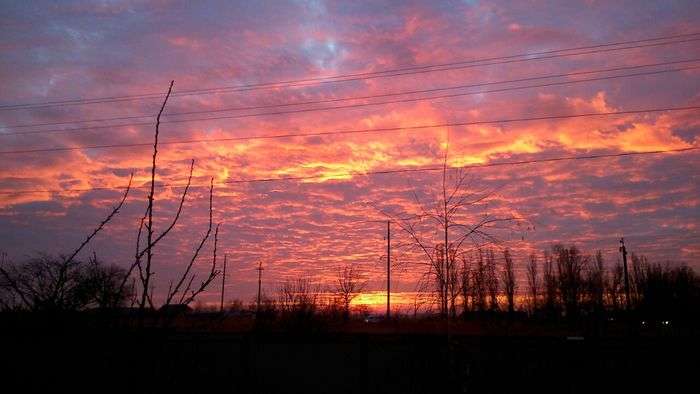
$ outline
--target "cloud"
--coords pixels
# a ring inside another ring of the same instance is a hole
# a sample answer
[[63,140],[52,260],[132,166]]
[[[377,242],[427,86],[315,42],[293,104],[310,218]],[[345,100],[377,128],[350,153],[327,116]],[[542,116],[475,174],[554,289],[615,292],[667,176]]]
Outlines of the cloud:
[[[659,9],[650,2],[631,15],[623,5],[575,7],[564,3],[544,7],[504,2],[413,2],[356,4],[351,2],[229,3],[216,10],[204,4],[165,1],[145,4],[138,2],[63,3],[50,6],[13,4],[0,18],[0,79],[3,83],[2,104],[48,101],[58,98],[116,96],[163,92],[172,78],[177,91],[303,79],[452,62],[692,31],[699,10],[680,3]],[[222,222],[221,247],[228,254],[236,296],[247,298],[255,289],[255,262],[265,260],[269,292],[285,277],[306,275],[327,283],[338,266],[352,261],[374,275],[370,288],[379,290],[384,230],[383,216],[365,202],[371,202],[397,214],[417,213],[419,201],[430,202],[441,179],[438,172],[362,175],[367,172],[441,165],[447,145],[451,166],[596,153],[636,152],[690,147],[699,141],[696,112],[610,116],[339,135],[159,146],[158,181],[183,186],[190,159],[196,159],[193,184],[181,221],[157,255],[157,289],[164,289],[186,262],[207,223],[207,184],[212,176],[215,182],[215,220]],[[617,237],[624,235],[634,250],[657,259],[685,260],[698,268],[698,153],[690,153],[474,169],[475,186],[500,190],[487,205],[468,212],[472,219],[484,209],[526,215],[536,229],[503,234],[519,260],[556,242],[576,242],[588,250],[603,249],[609,262],[615,261]],[[654,107],[697,105],[697,71],[609,81],[345,109],[162,124],[160,141],[188,140],[396,127],[562,114],[596,113]],[[697,45],[690,44],[576,57],[295,87],[171,97],[165,112],[165,120],[182,119],[172,113],[355,97],[680,59]],[[151,159],[150,146],[19,155],[0,155],[0,190],[122,187],[133,170],[135,189],[123,212],[91,246],[108,260],[123,265],[130,263],[137,222],[143,212]],[[62,253],[77,245],[119,198],[119,190],[69,193],[0,194],[0,248],[16,258],[35,251]],[[0,125],[65,122],[81,119],[143,115],[152,120],[161,105],[158,99],[0,112]],[[1,150],[153,142],[153,125],[120,127],[77,132],[0,137]],[[167,224],[176,206],[182,187],[157,188],[157,229]],[[413,265],[397,277],[397,290],[413,291],[421,266]],[[302,182],[237,182],[241,180],[318,176]],[[252,115],[270,110],[236,110],[220,115]],[[206,249],[194,269],[204,271],[210,249]],[[323,107],[319,104],[282,107],[292,109]],[[349,103],[369,103],[372,99],[357,99]]]

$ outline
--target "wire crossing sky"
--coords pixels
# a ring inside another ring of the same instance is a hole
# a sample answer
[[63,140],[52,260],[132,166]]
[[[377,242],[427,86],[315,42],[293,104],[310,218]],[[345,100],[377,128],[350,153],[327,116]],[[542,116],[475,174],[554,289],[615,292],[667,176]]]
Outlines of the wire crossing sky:
[[[420,203],[434,204],[445,160],[451,178],[459,171],[469,172],[473,190],[495,190],[487,202],[462,213],[466,222],[486,213],[527,217],[527,226],[498,234],[513,251],[518,271],[528,255],[557,243],[574,244],[591,253],[600,248],[607,262],[616,262],[618,237],[624,236],[629,251],[660,261],[684,262],[700,270],[700,155],[699,151],[700,57],[699,5],[694,1],[577,2],[530,3],[503,1],[338,2],[318,0],[279,2],[153,2],[16,2],[3,5],[0,32],[0,251],[17,260],[40,252],[66,254],[117,202],[132,171],[134,188],[121,211],[84,252],[127,267],[132,257],[138,222],[146,206],[141,186],[149,183],[155,118],[171,80],[176,81],[160,125],[155,226],[163,228],[176,208],[193,158],[196,162],[181,221],[155,258],[155,292],[160,298],[209,219],[206,186],[214,178],[214,219],[221,222],[219,249],[229,257],[230,296],[248,300],[256,293],[256,262],[264,260],[267,291],[273,292],[281,279],[302,276],[327,284],[338,266],[353,263],[365,272],[381,272],[384,230],[376,206],[398,217],[417,215]],[[397,293],[413,291],[421,270],[410,266],[392,276]],[[367,290],[383,289],[380,274]],[[406,241],[397,229],[397,246]]]
[[[467,165],[455,168],[449,167],[450,170],[461,170],[475,168],[485,168],[499,166],[515,166],[539,163],[547,163],[559,161],[578,160],[589,160],[630,156],[670,153],[690,152],[700,149],[700,147],[690,147],[678,149],[621,153],[580,156],[569,156],[518,161],[502,162],[497,162],[473,165]],[[229,179],[216,185],[267,182],[276,182],[310,180],[325,177],[322,175],[312,175],[310,176],[247,179]],[[334,174],[334,177],[347,177],[373,175],[394,174],[411,172],[434,171],[441,171],[444,167],[437,167],[414,168],[408,169],[394,169],[366,172],[362,172]],[[39,190],[28,190],[0,191],[0,194],[53,193],[62,193],[81,192],[99,190],[111,190],[126,189],[127,185],[122,187],[97,187],[86,189]],[[210,187],[210,185],[188,185],[184,184],[160,184],[159,187],[187,187],[191,188],[204,187]],[[146,188],[151,186],[144,185],[138,186],[131,186],[131,188]]]
[[[678,35],[652,38],[639,40],[627,41],[560,49],[533,53],[518,54],[493,58],[486,58],[443,64],[431,64],[419,66],[385,70],[288,81],[271,82],[227,87],[217,87],[202,89],[191,89],[173,93],[173,97],[187,95],[245,91],[261,89],[297,87],[310,86],[309,82],[322,83],[334,83],[423,73],[428,72],[437,72],[469,67],[479,67],[493,65],[541,60],[562,57],[577,56],[639,48],[670,45],[681,43],[698,41],[700,33],[690,33]],[[36,103],[29,103],[0,105],[0,110],[31,109],[65,105],[77,105],[156,98],[164,98],[164,93],[147,93],[138,95],[79,99],[69,99]]]
[[[255,136],[212,139],[169,141],[159,141],[159,145],[203,143],[267,139],[287,138],[365,133],[378,133],[415,130],[444,127],[467,126],[489,124],[496,124],[545,120],[580,118],[586,117],[637,114],[678,111],[699,110],[700,106],[693,106],[689,107],[681,107],[657,108],[623,111],[589,113],[568,115],[546,115],[537,117],[502,119],[484,120],[469,122],[459,122],[446,124],[419,125],[390,128],[351,130],[342,130],[311,132],[300,134],[279,134]],[[58,152],[74,150],[95,149],[104,149],[152,146],[151,142],[139,143],[64,147],[31,149],[10,151],[0,151],[0,155],[7,154],[20,154],[35,153]]]
[[[377,102],[305,109],[297,109],[285,111],[215,117],[184,119],[166,121],[162,123],[179,123],[183,122],[241,118],[304,112],[310,112],[407,102],[449,98],[480,94],[504,92],[524,89],[564,85],[621,78],[635,77],[690,70],[700,67],[698,64],[687,64],[700,61],[698,58],[694,59],[648,64],[575,72],[571,73],[536,76],[510,80],[495,81],[419,90],[378,94],[369,96],[348,97],[315,101],[297,102],[248,107],[237,107],[175,113],[170,113],[169,116],[187,115],[273,108],[314,104],[322,104],[345,101],[362,100],[385,97],[419,94],[504,84],[511,84],[521,82],[610,72],[637,69],[651,67],[684,64],[678,68],[668,68],[631,73],[611,75],[568,81],[558,81],[532,85],[508,87],[490,90],[483,90],[417,98],[405,98],[392,101],[381,101]],[[143,123],[123,123],[104,126],[62,129],[55,129],[5,133],[0,136],[69,132],[126,126],[151,126],[150,122]],[[59,122],[6,126],[6,129],[90,122],[97,122],[146,118],[152,118],[150,114],[124,117],[80,120]]]

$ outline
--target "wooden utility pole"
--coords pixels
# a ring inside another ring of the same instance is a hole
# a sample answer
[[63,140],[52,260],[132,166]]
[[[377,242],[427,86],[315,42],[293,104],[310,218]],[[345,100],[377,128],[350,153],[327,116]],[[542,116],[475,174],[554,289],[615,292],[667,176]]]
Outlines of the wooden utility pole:
[[391,221],[387,219],[387,303],[386,316],[387,320],[391,318],[390,305],[390,299],[391,271],[391,234],[390,225]]
[[262,266],[262,261],[260,261],[257,269],[258,271],[258,286],[257,299],[257,303],[256,316],[259,316],[260,311],[261,297],[261,277],[263,269]]
[[622,253],[623,261],[624,278],[625,286],[626,308],[629,311],[631,308],[630,292],[629,283],[628,270],[627,257],[627,253],[626,248],[624,242],[624,238],[621,238],[620,241],[621,246],[620,247],[620,252]]
[[224,295],[225,291],[226,273],[227,260],[227,256],[225,253],[224,258],[223,266],[222,279],[221,291],[220,308],[220,312],[223,312],[224,306]]

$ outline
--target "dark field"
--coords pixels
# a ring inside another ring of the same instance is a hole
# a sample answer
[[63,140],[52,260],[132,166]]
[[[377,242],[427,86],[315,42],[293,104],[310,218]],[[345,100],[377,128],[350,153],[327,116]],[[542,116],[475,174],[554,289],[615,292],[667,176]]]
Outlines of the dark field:
[[553,331],[546,335],[510,335],[501,327],[485,327],[480,334],[463,327],[453,327],[449,343],[438,322],[403,328],[397,323],[368,325],[356,324],[352,330],[337,332],[331,329],[283,332],[240,330],[202,331],[192,326],[186,329],[89,327],[69,325],[58,328],[40,327],[34,321],[29,328],[25,325],[4,325],[2,345],[3,380],[12,382],[16,392],[70,390],[145,392],[159,392],[167,390],[202,392],[214,390],[235,393],[448,393],[537,392],[576,393],[601,392],[687,392],[697,379],[697,336],[673,332],[635,332],[630,335],[571,336]]

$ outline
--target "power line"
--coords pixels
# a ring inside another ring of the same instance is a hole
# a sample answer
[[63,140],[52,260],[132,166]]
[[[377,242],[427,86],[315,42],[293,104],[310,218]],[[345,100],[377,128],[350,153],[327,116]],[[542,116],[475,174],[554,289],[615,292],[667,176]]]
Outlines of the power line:
[[[236,86],[220,88],[214,88],[194,90],[187,90],[180,93],[185,93],[245,87],[252,87],[295,83],[314,82],[335,79],[359,77],[386,73],[407,71],[420,70],[437,67],[445,67],[499,60],[503,60],[521,57],[531,57],[556,53],[607,47],[641,43],[646,42],[681,38],[694,37],[700,34],[700,32],[693,33],[629,41],[600,44],[553,50],[517,54],[487,58],[483,58],[445,63],[424,65],[374,71],[335,75],[336,76],[319,77],[286,81],[254,84],[243,86]],[[670,43],[682,43],[688,41],[675,41]],[[654,45],[664,45],[668,43],[658,43]]]
[[[291,133],[255,136],[200,139],[165,141],[159,142],[159,145],[168,145],[202,143],[243,141],[288,138],[371,133],[375,133],[429,129],[432,128],[466,126],[502,123],[566,119],[586,117],[622,115],[675,111],[698,110],[700,106],[688,106],[684,107],[677,107],[653,108],[634,110],[576,114],[568,115],[551,115],[534,117],[514,118],[509,118],[464,122],[454,122],[433,124],[384,128],[327,131],[295,134]],[[142,143],[93,145],[70,147],[60,147],[4,151],[0,151],[0,155],[14,154],[43,153],[69,151],[88,149],[102,149],[125,148],[152,146],[153,142],[144,142]]]
[[[519,54],[446,63],[390,69],[380,71],[343,74],[327,77],[322,77],[273,82],[202,89],[192,89],[174,93],[174,97],[191,95],[225,93],[265,89],[273,89],[293,87],[304,87],[327,83],[335,83],[416,74],[512,63],[532,61],[609,52],[632,49],[685,43],[699,41],[700,38],[691,38],[683,40],[659,42],[652,42],[656,41],[688,37],[696,37],[700,33],[694,33],[677,35],[638,40],[625,41],[537,52]],[[142,94],[82,99],[78,98],[74,99],[5,105],[0,106],[0,111],[24,109],[32,109],[72,105],[95,104],[112,102],[162,98],[163,93],[146,93]],[[616,48],[608,47],[646,42],[653,43]],[[602,47],[603,49],[572,53],[561,53]],[[498,63],[493,60],[504,60]]]
[[[265,105],[222,108],[218,109],[168,113],[167,117],[176,116],[202,114],[236,111],[253,110],[305,105],[324,104],[336,102],[360,100],[405,95],[418,94],[495,85],[525,82],[545,79],[560,78],[609,72],[623,71],[644,68],[690,63],[700,61],[700,57],[695,59],[680,60],[610,68],[554,74],[497,81],[492,81],[461,85],[386,93],[370,95],[306,101],[281,103]],[[100,118],[28,124],[19,124],[3,126],[4,129],[65,125],[81,123],[115,121],[148,118],[153,118],[152,114],[137,115],[106,118]]]
[[[323,81],[312,84],[298,85],[289,85],[281,87],[304,87],[324,83],[331,83],[346,82],[378,78],[400,76],[463,69],[467,68],[497,65],[550,59],[562,57],[577,56],[591,54],[604,53],[608,52],[657,46],[676,44],[700,41],[700,38],[684,40],[664,42],[645,45],[632,46],[595,51],[581,52],[542,57],[535,57],[539,53],[523,54],[500,57],[502,59],[518,57],[526,57],[523,59],[518,59],[511,61],[481,63],[490,59],[472,61],[458,62],[453,64],[465,64],[461,66],[445,68],[439,68],[415,72],[398,73],[383,75],[379,75],[372,77],[366,77],[328,81]],[[222,93],[247,91],[252,89],[245,89],[231,90],[237,87],[229,87],[227,88],[211,88],[201,93]],[[422,69],[434,67],[443,67],[444,65],[417,66],[416,69]],[[186,91],[181,92],[182,95],[200,94],[194,89],[191,94]],[[366,74],[386,73],[387,71],[372,72]],[[558,50],[553,52],[571,51],[569,50]],[[281,86],[272,86],[268,88],[278,88]]]
[[[370,103],[364,103],[314,108],[310,108],[272,112],[234,115],[161,121],[161,123],[183,123],[214,120],[235,119],[273,115],[277,115],[334,110],[352,108],[358,108],[388,104],[402,103],[451,98],[482,94],[522,90],[534,88],[559,86],[590,82],[642,76],[684,71],[700,68],[700,64],[694,66],[635,73],[566,81],[553,82],[540,84],[467,92],[438,95],[429,97],[409,98],[393,100],[388,100]],[[0,137],[7,136],[56,133],[69,133],[83,131],[132,126],[153,126],[152,122],[142,122],[138,123],[127,123],[115,125],[94,126],[65,129],[55,129],[5,133],[0,133]]]
[[[448,167],[448,169],[474,169],[505,166],[515,166],[539,163],[545,163],[610,158],[684,152],[693,151],[700,149],[697,145],[692,147],[673,149],[631,152],[577,156],[563,156],[550,158],[475,164],[456,167]],[[332,177],[345,177],[379,175],[439,171],[444,170],[443,166],[429,167],[358,172],[336,173]],[[312,175],[310,176],[296,176],[271,178],[241,179],[231,180],[215,183],[218,185],[281,182],[320,179],[328,177],[327,175]],[[102,190],[122,190],[126,187],[90,187],[90,188],[29,190],[7,191],[1,189],[0,194],[7,195],[23,194],[83,192]],[[184,184],[166,184],[157,185],[161,187],[185,187]],[[190,188],[211,187],[208,185],[191,185]],[[139,186],[132,186],[132,188],[150,188],[149,184]]]

